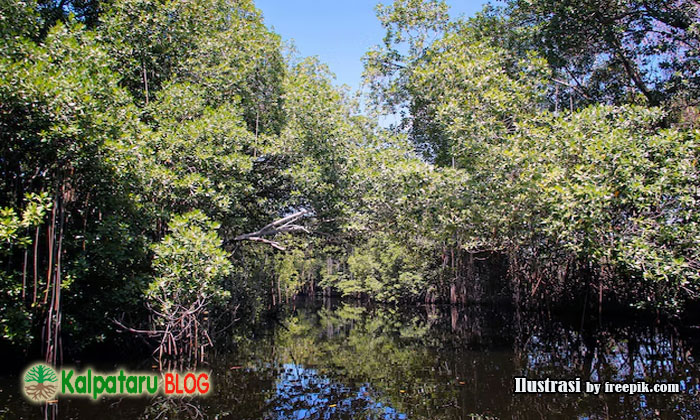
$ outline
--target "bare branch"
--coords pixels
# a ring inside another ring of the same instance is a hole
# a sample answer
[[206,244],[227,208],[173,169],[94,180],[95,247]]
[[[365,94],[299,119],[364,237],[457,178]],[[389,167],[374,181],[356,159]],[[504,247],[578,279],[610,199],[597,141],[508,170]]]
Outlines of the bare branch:
[[124,325],[120,322],[115,319],[112,319],[112,322],[119,327],[120,327],[121,330],[126,331],[137,334],[142,334],[152,336],[156,336],[161,335],[165,333],[165,331],[155,330],[139,330],[128,327]]
[[285,226],[297,220],[310,212],[307,210],[302,210],[300,211],[285,217],[272,222],[261,229],[260,232],[266,231],[281,225],[281,226]]
[[285,251],[286,249],[281,245],[278,242],[254,236],[250,236],[240,239],[236,238],[236,240],[247,240],[264,243],[269,245],[276,249],[280,250],[281,251]]
[[294,222],[310,212],[307,210],[302,210],[274,221],[265,226],[257,231],[239,235],[229,242],[246,240],[264,243],[270,245],[276,249],[283,251],[286,249],[277,242],[262,237],[266,236],[271,236],[281,233],[285,233],[301,231],[301,232],[310,233],[304,226],[294,224]]

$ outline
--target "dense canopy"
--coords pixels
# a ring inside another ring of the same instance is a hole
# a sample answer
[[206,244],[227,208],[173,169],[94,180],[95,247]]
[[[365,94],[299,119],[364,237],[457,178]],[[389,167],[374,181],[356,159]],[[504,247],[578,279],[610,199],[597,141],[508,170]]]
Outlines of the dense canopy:
[[[316,59],[297,56],[265,25],[261,14],[250,0],[189,0],[29,1],[1,0],[0,13],[0,326],[4,343],[28,352],[41,343],[48,361],[56,361],[59,346],[75,351],[113,335],[116,330],[151,331],[166,354],[171,343],[194,359],[215,339],[213,332],[235,321],[237,311],[254,312],[302,293],[335,293],[387,302],[465,302],[505,296],[519,304],[568,301],[594,295],[595,300],[681,312],[700,292],[700,201],[698,108],[700,20],[696,1],[619,1],[610,9],[598,1],[511,0],[501,9],[488,6],[474,18],[454,20],[440,0],[399,0],[376,9],[387,36],[365,56],[364,94],[370,105],[362,108],[354,95],[334,85],[332,72]],[[378,125],[378,115],[398,114],[400,122],[391,128]],[[494,286],[491,273],[505,273]]]

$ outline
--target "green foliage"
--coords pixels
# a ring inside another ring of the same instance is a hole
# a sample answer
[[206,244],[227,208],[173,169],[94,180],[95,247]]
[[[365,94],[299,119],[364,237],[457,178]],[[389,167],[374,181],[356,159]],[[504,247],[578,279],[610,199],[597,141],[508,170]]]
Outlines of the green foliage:
[[15,345],[20,346],[25,346],[31,343],[34,338],[32,331],[33,314],[26,309],[22,302],[21,283],[15,275],[4,270],[0,272],[0,290],[2,290],[0,297],[0,334],[2,334],[2,338]]
[[401,0],[395,2],[390,6],[379,5],[376,10],[379,19],[386,31],[382,46],[369,51],[364,57],[365,65],[364,76],[376,105],[385,106],[389,110],[395,111],[411,99],[410,92],[405,89],[412,70],[412,65],[424,59],[425,49],[429,46],[425,44],[429,37],[439,36],[449,27],[446,3],[440,0],[425,1],[421,0]]
[[556,72],[564,79],[579,102],[646,103],[657,106],[675,96],[688,97],[697,96],[700,46],[698,10],[695,2],[686,0],[669,2],[628,0],[611,3],[598,0],[573,1],[533,0],[511,0],[507,12],[517,25],[533,27],[532,45],[543,54]]
[[51,209],[52,205],[51,199],[45,191],[41,193],[27,193],[25,196],[25,207],[20,217],[15,209],[8,207],[0,209],[0,252],[8,254],[13,246],[26,247],[30,242],[30,238],[22,233],[27,228],[41,225],[47,213]]
[[[130,147],[138,147],[139,154],[128,156],[143,188],[139,200],[162,218],[167,218],[173,213],[199,209],[220,220],[241,212],[242,203],[235,202],[250,192],[252,187],[245,177],[253,170],[252,149],[255,145],[255,137],[246,130],[237,109],[227,106],[214,109],[207,107],[198,110],[189,103],[181,103],[179,109],[186,109],[193,114],[179,121],[166,111],[162,114],[158,103],[154,107],[162,117],[157,118],[159,129],[147,132]],[[168,107],[174,99],[165,94],[163,100]]]
[[169,224],[170,233],[152,247],[154,254],[153,267],[155,276],[147,291],[147,297],[161,314],[170,314],[182,307],[189,310],[212,303],[221,303],[231,295],[222,289],[221,284],[226,276],[231,272],[232,264],[221,247],[221,240],[215,231],[220,227],[217,223],[211,221],[198,210],[183,215],[175,216]]
[[123,84],[138,98],[147,104],[160,89],[173,82],[197,84],[207,92],[206,99],[209,105],[240,104],[245,121],[254,133],[277,133],[281,127],[281,81],[285,70],[280,52],[280,39],[266,29],[259,14],[250,1],[211,0],[154,2],[141,0],[121,0],[115,2],[107,15],[101,33],[116,60],[116,68],[124,72]]
[[364,244],[354,249],[353,253],[348,258],[348,273],[335,285],[344,295],[365,294],[377,300],[392,303],[415,300],[421,295],[426,285],[425,278],[425,260],[408,248],[386,237],[376,236],[370,239]]
[[[678,302],[697,294],[700,283],[695,263],[698,259],[697,239],[700,235],[698,228],[697,198],[692,195],[698,184],[698,132],[686,132],[657,128],[664,114],[658,110],[635,107],[616,108],[600,106],[586,109],[569,117],[555,120],[547,130],[529,134],[531,144],[547,156],[542,173],[525,176],[533,180],[541,176],[537,182],[544,192],[545,212],[541,223],[546,233],[552,240],[580,257],[586,257],[603,266],[611,266],[630,277],[626,288],[633,290],[640,301],[663,306],[676,307]],[[613,290],[620,288],[616,280],[608,286]],[[529,171],[535,168],[534,162]]]
[[24,37],[32,37],[38,30],[40,21],[36,9],[37,5],[35,1],[7,0],[0,1],[0,33],[4,34],[0,42],[0,47],[7,52],[6,48],[10,47],[12,43],[19,41]]
[[[354,218],[360,226],[374,226],[408,244],[407,233],[417,235],[435,255],[445,246],[472,251],[494,250],[510,255],[513,275],[526,272],[526,278],[548,279],[540,290],[555,296],[582,289],[591,270],[610,295],[631,303],[677,309],[685,299],[698,297],[698,266],[696,213],[692,209],[697,200],[697,131],[660,129],[668,124],[669,113],[658,108],[593,106],[563,115],[553,93],[560,80],[567,59],[574,60],[582,47],[588,48],[586,59],[595,60],[607,51],[607,60],[597,60],[610,68],[622,64],[605,35],[620,23],[603,21],[607,13],[592,3],[556,5],[545,2],[514,2],[504,17],[490,9],[472,19],[450,23],[436,11],[434,2],[398,2],[380,10],[379,17],[387,29],[384,47],[367,55],[365,76],[376,101],[392,110],[398,105],[407,109],[402,126],[414,145],[435,164],[455,169],[419,170],[420,164],[397,159],[385,169],[380,160],[367,164],[372,172],[362,202],[367,206]],[[682,2],[674,6],[652,5],[645,9],[626,2],[618,6],[631,11],[629,19],[642,19],[649,14],[660,22],[677,17],[655,41],[634,51],[636,61],[662,53],[673,55],[692,46],[692,23]],[[611,86],[621,81],[609,73],[596,100],[621,100]],[[657,82],[647,102],[675,94],[668,82]],[[559,12],[578,30],[560,26],[569,38],[554,36]],[[662,47],[673,36],[688,40],[686,47]],[[657,23],[643,24],[638,35],[625,34],[621,36],[648,36]],[[567,87],[591,68],[582,66],[569,76]],[[693,67],[692,53],[673,65]],[[536,17],[542,26],[529,27],[531,19],[518,23],[521,16]],[[527,37],[547,35],[541,46]],[[432,31],[436,40],[426,46],[425,34]],[[524,282],[533,294],[541,286]],[[400,50],[402,42],[409,44],[408,52]],[[603,44],[588,42],[592,35]],[[673,32],[685,24],[687,32]],[[570,42],[569,49],[562,50],[561,43]],[[621,72],[630,80],[629,67]],[[554,59],[552,53],[569,55]],[[595,75],[585,80],[594,84]]]
[[[287,155],[291,163],[285,174],[291,182],[291,201],[296,205],[309,205],[315,210],[317,218],[321,220],[339,220],[347,209],[349,198],[348,177],[352,165],[350,161],[367,133],[360,118],[355,115],[356,105],[350,101],[345,93],[333,87],[332,80],[333,76],[327,67],[314,58],[308,58],[292,65],[285,80],[284,87],[286,92],[284,106],[287,122],[277,142],[273,144],[273,153]],[[340,223],[335,222],[322,227],[325,230],[335,230]]]
[[274,273],[277,277],[277,283],[287,296],[293,296],[300,293],[310,278],[317,275],[316,270],[317,269],[315,260],[300,248],[294,247],[286,252],[275,255]]
[[[104,216],[124,217],[129,208],[121,184],[113,182],[117,178],[112,151],[114,142],[129,134],[131,118],[128,109],[129,95],[118,87],[118,80],[109,69],[110,59],[93,32],[85,31],[84,26],[59,24],[49,31],[40,44],[19,37],[14,44],[6,47],[0,61],[0,123],[3,135],[0,151],[1,168],[0,195],[3,202],[23,209],[23,232],[18,236],[24,242],[5,257],[4,290],[11,294],[3,304],[19,319],[23,318],[21,329],[6,332],[5,336],[20,337],[23,342],[30,339],[44,316],[51,281],[57,276],[56,266],[61,265],[61,285],[67,288],[77,273],[84,273],[81,255],[87,248],[87,238],[95,226],[100,224]],[[92,290],[88,302],[100,301],[109,292],[101,287],[102,277],[80,277],[81,290]],[[67,306],[82,307],[85,303],[80,297],[67,294]],[[100,273],[110,278],[110,265],[101,267]],[[130,278],[130,267],[114,275]],[[28,205],[21,204],[25,196],[29,201]]]
[[410,82],[414,97],[420,98],[421,112],[431,116],[448,140],[446,144],[431,144],[436,163],[446,166],[451,164],[474,170],[480,165],[489,166],[491,154],[487,148],[500,143],[521,123],[530,119],[543,105],[547,74],[546,63],[533,54],[515,61],[507,50],[491,46],[489,40],[475,40],[472,28],[466,26],[434,43],[426,53],[425,59],[414,69]]

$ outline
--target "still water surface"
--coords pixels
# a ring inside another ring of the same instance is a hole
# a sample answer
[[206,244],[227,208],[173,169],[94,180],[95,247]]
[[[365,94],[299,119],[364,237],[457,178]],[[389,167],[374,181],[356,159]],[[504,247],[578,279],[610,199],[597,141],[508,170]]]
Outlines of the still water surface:
[[[213,393],[200,399],[107,399],[94,403],[78,399],[61,399],[55,418],[146,419],[201,418],[224,419],[535,419],[562,418],[599,419],[650,418],[687,419],[700,418],[700,354],[697,330],[678,328],[668,323],[651,320],[568,320],[543,312],[515,312],[495,306],[422,306],[400,309],[365,306],[353,303],[328,301],[290,306],[273,319],[234,334],[235,348],[210,355]],[[589,381],[680,383],[682,391],[677,394],[513,394],[516,376]],[[42,410],[24,403],[18,392],[18,377],[6,376],[0,380],[0,419],[43,418]],[[125,366],[131,369],[151,368],[148,364]]]

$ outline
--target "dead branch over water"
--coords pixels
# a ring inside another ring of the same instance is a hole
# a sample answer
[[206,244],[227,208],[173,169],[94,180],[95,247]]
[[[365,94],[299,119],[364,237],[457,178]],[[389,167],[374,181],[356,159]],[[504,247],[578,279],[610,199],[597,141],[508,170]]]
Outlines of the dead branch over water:
[[243,241],[246,240],[264,243],[269,245],[278,250],[284,251],[285,249],[282,245],[275,241],[264,238],[266,236],[272,236],[281,233],[297,232],[298,231],[309,233],[309,232],[304,226],[293,224],[302,217],[309,213],[309,210],[302,210],[272,222],[257,231],[236,236],[231,242]]

